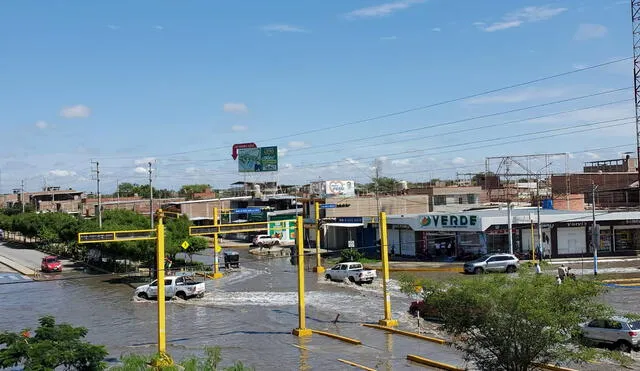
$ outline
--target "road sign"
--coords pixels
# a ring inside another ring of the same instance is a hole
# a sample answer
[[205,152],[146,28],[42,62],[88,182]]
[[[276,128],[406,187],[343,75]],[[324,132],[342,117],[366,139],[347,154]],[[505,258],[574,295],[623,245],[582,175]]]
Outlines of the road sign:
[[355,241],[353,240],[349,240],[348,243],[348,247],[351,248],[355,248]]
[[240,214],[251,214],[260,213],[263,211],[259,208],[238,208],[233,210],[233,213]]
[[338,206],[335,204],[321,204],[320,207],[320,209],[326,209],[335,208]]
[[189,243],[185,240],[181,245],[184,250],[185,248],[185,250],[189,248],[190,244],[189,246]]
[[254,143],[242,143],[238,144],[234,144],[232,148],[232,157],[235,161],[237,159],[238,155],[238,149],[251,148],[257,148],[257,145]]
[[90,243],[113,242],[144,240],[152,240],[156,239],[155,232],[155,228],[150,230],[115,231],[99,232],[83,232],[78,234],[78,243]]
[[261,172],[278,171],[278,151],[277,146],[273,146],[269,147],[251,148],[238,149],[238,172]]
[[336,222],[339,223],[363,223],[363,217],[336,217]]
[[222,247],[220,245],[216,245],[214,249],[216,253],[218,253],[222,251]]

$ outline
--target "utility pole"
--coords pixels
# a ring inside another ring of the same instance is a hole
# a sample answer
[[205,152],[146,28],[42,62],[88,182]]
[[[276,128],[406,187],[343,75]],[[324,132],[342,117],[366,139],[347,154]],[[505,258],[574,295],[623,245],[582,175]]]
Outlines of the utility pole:
[[509,201],[507,205],[507,209],[508,227],[508,234],[509,250],[510,254],[513,254],[513,245],[512,224],[512,214],[511,216],[512,203]]
[[119,209],[120,196],[119,187],[119,179],[116,180],[117,190],[116,189],[117,193],[117,209]]
[[25,211],[25,207],[24,192],[24,180],[21,180],[21,197],[22,213],[26,212]]
[[598,264],[597,258],[598,260],[597,251],[599,246],[600,238],[599,227],[596,222],[595,207],[596,198],[595,194],[596,192],[597,186],[594,182],[592,185],[592,242],[594,265],[594,275],[598,275],[598,267],[597,262]]
[[155,228],[154,227],[154,223],[153,202],[153,198],[152,177],[152,163],[148,161],[149,170],[148,168],[149,178],[150,198],[150,206],[149,204],[150,210],[150,221],[151,229]]
[[632,35],[633,39],[634,87],[635,118],[636,144],[637,149],[636,153],[637,157],[638,188],[638,205],[640,208],[640,0],[631,0]]
[[98,206],[97,217],[98,215],[99,228],[102,228],[102,213],[100,187],[100,178],[99,173],[100,175],[99,166],[99,162],[96,161],[91,163],[96,165],[96,169],[95,171],[96,175],[97,189]]
[[537,259],[541,261],[544,259],[544,254],[542,240],[541,222],[540,217],[540,207],[541,209],[540,201],[541,203],[540,197],[540,193],[539,184],[540,180],[538,175],[537,182],[536,198],[537,212],[537,223],[538,245],[540,246],[540,250],[541,256]]

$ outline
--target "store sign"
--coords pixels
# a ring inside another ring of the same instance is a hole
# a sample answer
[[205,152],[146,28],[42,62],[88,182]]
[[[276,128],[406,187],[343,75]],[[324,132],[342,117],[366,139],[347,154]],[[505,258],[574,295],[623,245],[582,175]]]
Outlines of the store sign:
[[460,228],[475,227],[478,223],[478,217],[475,215],[452,215],[443,214],[439,215],[427,215],[419,216],[419,222],[422,227],[431,228]]

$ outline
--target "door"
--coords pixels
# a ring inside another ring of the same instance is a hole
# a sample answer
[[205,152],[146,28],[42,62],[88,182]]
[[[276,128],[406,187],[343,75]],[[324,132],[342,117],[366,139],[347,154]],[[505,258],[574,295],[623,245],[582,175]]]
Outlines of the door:
[[586,242],[585,227],[574,227],[572,228],[558,228],[557,232],[558,250],[558,254],[580,254],[586,252]]
[[148,296],[152,297],[156,297],[157,295],[157,280],[155,280],[151,283],[150,283],[148,291]]
[[416,256],[416,249],[415,232],[412,230],[400,230],[401,237],[401,241],[402,245],[401,254],[404,256]]

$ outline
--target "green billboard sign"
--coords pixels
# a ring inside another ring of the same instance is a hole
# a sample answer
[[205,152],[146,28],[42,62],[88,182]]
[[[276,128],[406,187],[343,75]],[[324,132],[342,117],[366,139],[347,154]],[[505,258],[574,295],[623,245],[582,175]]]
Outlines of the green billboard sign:
[[278,153],[277,146],[270,146],[272,147],[248,148],[238,149],[238,172],[261,172],[278,171]]

